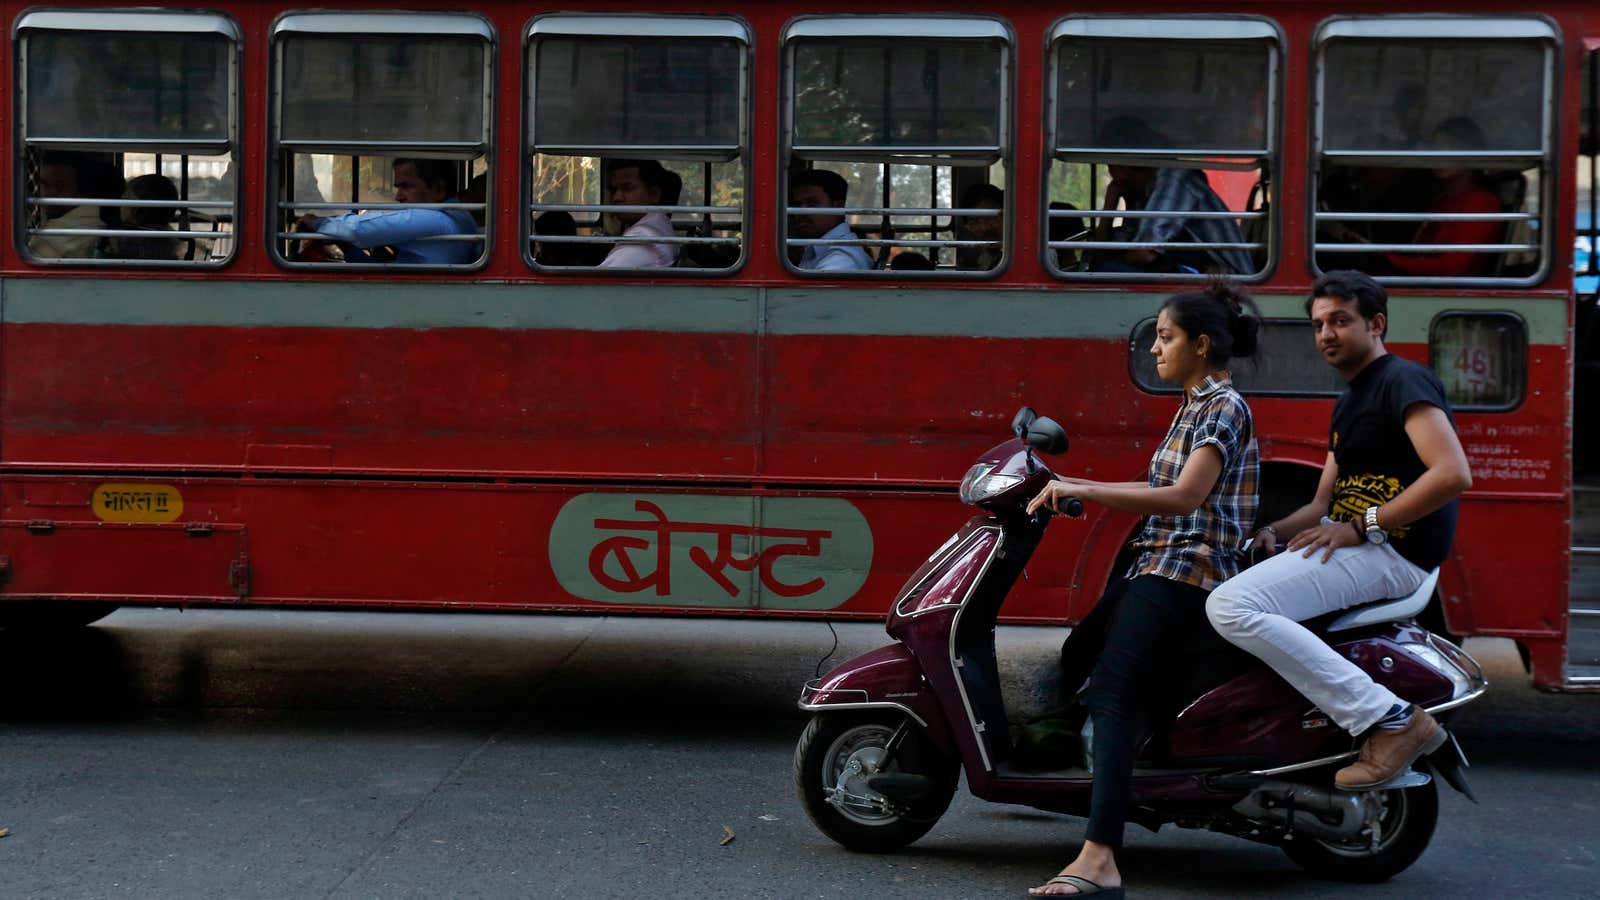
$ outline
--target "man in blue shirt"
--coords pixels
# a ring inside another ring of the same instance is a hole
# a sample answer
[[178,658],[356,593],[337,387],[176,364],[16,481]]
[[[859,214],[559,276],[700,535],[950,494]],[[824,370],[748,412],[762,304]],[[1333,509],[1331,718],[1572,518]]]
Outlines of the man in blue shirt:
[[[790,206],[796,208],[840,208],[846,205],[848,184],[842,176],[828,170],[813,169],[794,173],[789,180]],[[805,246],[796,263],[800,269],[828,271],[849,270],[870,270],[873,266],[872,259],[862,246],[848,244],[820,244]],[[859,239],[841,214],[799,214],[789,215],[789,230],[792,237],[804,239],[841,240]]]
[[[392,249],[394,262],[403,264],[458,265],[473,262],[481,254],[481,241],[425,240],[437,236],[478,234],[476,225],[468,210],[419,208],[352,213],[334,217],[302,216],[297,222],[299,229],[335,237],[338,242],[366,251],[386,247]],[[456,166],[448,160],[399,158],[392,163],[396,202],[403,204],[427,204],[456,202]],[[361,261],[374,261],[367,256]]]

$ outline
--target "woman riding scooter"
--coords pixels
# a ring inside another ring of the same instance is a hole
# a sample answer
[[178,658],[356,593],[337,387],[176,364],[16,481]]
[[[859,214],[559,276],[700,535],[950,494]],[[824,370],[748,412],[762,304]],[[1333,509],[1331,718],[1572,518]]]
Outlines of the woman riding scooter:
[[1259,320],[1248,297],[1224,282],[1203,290],[1178,294],[1162,305],[1151,350],[1161,379],[1184,387],[1184,397],[1166,436],[1150,461],[1147,482],[1110,483],[1076,478],[1057,478],[1027,505],[1029,514],[1045,506],[1054,511],[1069,498],[1148,516],[1136,545],[1142,552],[1125,576],[1114,580],[1091,613],[1071,634],[1063,651],[1063,690],[1072,691],[1089,678],[1086,700],[1093,723],[1093,793],[1085,842],[1079,854],[1059,875],[1028,891],[1030,896],[1121,896],[1122,877],[1115,860],[1127,815],[1135,750],[1163,660],[1171,658],[1186,633],[1209,628],[1204,607],[1210,589],[1241,571],[1241,546],[1253,522],[1258,504],[1258,456],[1249,407],[1233,387],[1226,365],[1256,352]]

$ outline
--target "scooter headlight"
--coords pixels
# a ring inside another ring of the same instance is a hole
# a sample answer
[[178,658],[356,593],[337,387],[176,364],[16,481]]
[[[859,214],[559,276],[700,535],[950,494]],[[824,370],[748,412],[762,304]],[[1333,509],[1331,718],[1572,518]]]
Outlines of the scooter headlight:
[[987,500],[1022,482],[1024,477],[1017,475],[993,473],[997,463],[977,463],[968,470],[960,485],[959,496],[962,502],[971,505]]

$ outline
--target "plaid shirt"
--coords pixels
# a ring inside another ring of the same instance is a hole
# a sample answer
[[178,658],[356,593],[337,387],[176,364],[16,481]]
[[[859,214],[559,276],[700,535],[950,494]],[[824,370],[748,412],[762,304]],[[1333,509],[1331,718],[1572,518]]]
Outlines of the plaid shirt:
[[1152,487],[1173,485],[1194,449],[1211,444],[1223,455],[1223,468],[1209,496],[1192,514],[1176,516],[1149,516],[1135,547],[1143,550],[1126,577],[1152,574],[1208,590],[1240,572],[1240,547],[1258,509],[1259,461],[1250,410],[1225,372],[1209,376],[1185,401],[1176,414],[1166,436],[1150,462],[1148,484]]
[[[1244,238],[1236,221],[1231,218],[1192,218],[1183,214],[1191,212],[1228,212],[1228,207],[1210,187],[1204,173],[1196,169],[1163,168],[1159,172],[1143,208],[1153,211],[1168,211],[1174,215],[1140,219],[1134,241],[1149,243],[1163,243],[1183,240],[1187,237],[1198,243],[1243,243]],[[1248,252],[1236,249],[1214,250],[1201,251],[1212,260],[1219,272],[1243,275],[1255,272],[1257,268]]]

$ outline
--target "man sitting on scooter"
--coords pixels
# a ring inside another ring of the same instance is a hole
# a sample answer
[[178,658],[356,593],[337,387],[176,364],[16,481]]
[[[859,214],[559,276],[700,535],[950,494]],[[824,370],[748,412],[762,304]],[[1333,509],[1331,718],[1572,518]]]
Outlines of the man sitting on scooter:
[[1336,786],[1347,790],[1371,788],[1389,781],[1444,742],[1445,733],[1428,713],[1403,701],[1298,623],[1343,608],[1413,593],[1448,554],[1457,522],[1457,498],[1472,482],[1441,381],[1428,368],[1388,354],[1383,343],[1387,322],[1387,296],[1383,287],[1365,273],[1349,270],[1326,273],[1314,284],[1307,306],[1319,352],[1349,383],[1334,409],[1329,435],[1329,450],[1315,497],[1299,510],[1260,529],[1255,539],[1271,554],[1281,536],[1289,536],[1287,550],[1227,580],[1213,591],[1206,602],[1207,617],[1222,637],[1258,657],[1353,736],[1366,735],[1358,761],[1336,773]]

